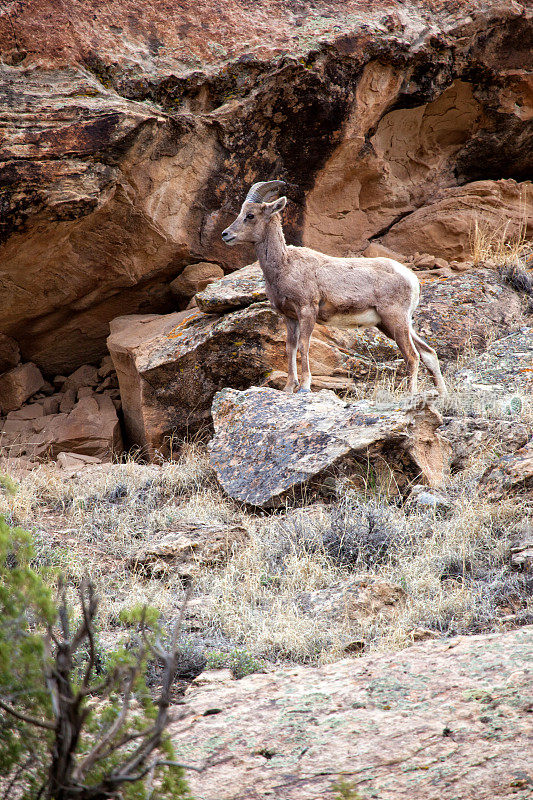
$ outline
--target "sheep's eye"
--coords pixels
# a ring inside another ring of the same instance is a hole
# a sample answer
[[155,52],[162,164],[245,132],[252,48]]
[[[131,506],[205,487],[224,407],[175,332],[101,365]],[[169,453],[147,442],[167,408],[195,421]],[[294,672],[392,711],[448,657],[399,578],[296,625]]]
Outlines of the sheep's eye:
[[249,212],[246,216],[246,219],[254,219],[254,214],[250,213]]

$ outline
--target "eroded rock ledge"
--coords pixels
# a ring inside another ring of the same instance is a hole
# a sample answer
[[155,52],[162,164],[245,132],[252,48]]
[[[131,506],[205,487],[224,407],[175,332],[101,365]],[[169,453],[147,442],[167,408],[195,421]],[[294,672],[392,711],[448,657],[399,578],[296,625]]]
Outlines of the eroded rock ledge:
[[339,796],[332,786],[342,780],[365,798],[378,797],[382,800],[491,800],[509,798],[525,800],[532,790],[528,740],[531,714],[530,666],[533,655],[533,626],[503,634],[463,637],[441,642],[426,642],[395,653],[369,655],[318,668],[298,667],[264,675],[258,674],[239,680],[217,680],[217,674],[204,673],[187,695],[171,734],[180,759],[206,768],[187,775],[193,795],[210,800],[218,800],[223,785],[226,800],[308,800],[312,798],[331,800]]

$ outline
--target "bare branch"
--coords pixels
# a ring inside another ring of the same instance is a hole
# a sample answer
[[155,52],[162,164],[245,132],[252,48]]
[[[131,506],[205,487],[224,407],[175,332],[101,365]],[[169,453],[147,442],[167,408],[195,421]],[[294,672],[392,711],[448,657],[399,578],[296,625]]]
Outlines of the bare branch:
[[128,713],[132,690],[136,678],[139,672],[144,652],[144,650],[139,653],[137,663],[131,670],[129,682],[126,688],[123,703],[119,713],[107,732],[96,744],[74,771],[74,778],[80,780],[94,765],[101,755],[102,751],[106,748],[116,735],[124,723]]
[[185,615],[186,607],[190,599],[193,589],[193,585],[191,582],[187,587],[185,596],[180,609],[180,613],[177,621],[174,627],[171,642],[171,653],[174,654],[176,648],[179,635],[182,627],[183,621]]
[[35,726],[49,730],[55,730],[55,724],[45,720],[38,719],[29,715],[27,715],[17,711],[0,699],[0,708],[14,717],[22,721]]
[[59,605],[58,614],[64,640],[68,640],[70,633],[70,627],[68,615],[68,608],[66,598],[66,590],[64,584],[63,577],[60,576],[58,584],[58,590],[61,595],[61,601]]
[[[89,617],[90,610],[87,606],[84,595],[85,583],[85,579],[80,589],[80,601],[89,644],[89,657],[82,684],[79,694],[79,696],[85,695],[85,691],[88,687],[95,662],[95,653],[94,638],[92,624],[92,618]],[[89,602],[92,598],[92,588],[89,583]]]
[[[45,668],[45,678],[49,694],[51,699],[53,712],[56,718],[58,717],[60,707],[57,686],[52,679],[52,672],[50,667],[50,663],[46,663]],[[47,662],[52,662],[52,656],[50,644],[50,639],[52,639],[56,645],[58,644],[57,640],[52,630],[50,625],[48,628],[48,635],[44,639],[45,657]]]
[[117,742],[110,744],[108,748],[100,754],[100,759],[103,760],[109,756],[110,754],[123,747],[127,744],[137,739],[152,735],[154,731],[154,726],[130,734],[126,734],[120,739]]

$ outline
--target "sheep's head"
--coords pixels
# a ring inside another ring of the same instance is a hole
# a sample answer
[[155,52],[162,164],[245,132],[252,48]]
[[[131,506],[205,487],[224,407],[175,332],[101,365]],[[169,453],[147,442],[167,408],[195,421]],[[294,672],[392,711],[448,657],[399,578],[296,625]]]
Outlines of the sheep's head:
[[266,232],[266,226],[273,214],[280,212],[286,206],[287,197],[279,197],[280,192],[286,185],[284,181],[268,181],[254,184],[250,189],[238,216],[232,224],[222,232],[222,238],[226,244],[231,246],[240,243],[248,242],[257,243],[262,241]]

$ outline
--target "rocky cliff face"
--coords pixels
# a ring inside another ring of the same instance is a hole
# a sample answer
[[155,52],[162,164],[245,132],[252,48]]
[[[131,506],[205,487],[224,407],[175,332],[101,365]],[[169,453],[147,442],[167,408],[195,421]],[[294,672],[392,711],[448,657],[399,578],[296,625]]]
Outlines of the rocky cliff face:
[[130,2],[51,4],[39,1],[30,5],[12,2],[0,10],[1,92],[0,191],[3,312],[0,331],[18,341],[24,361],[34,361],[48,377],[102,357],[111,319],[122,314],[171,311],[177,306],[168,285],[193,261],[216,262],[227,272],[250,261],[251,252],[224,249],[219,233],[231,220],[247,186],[256,179],[281,176],[291,184],[286,223],[288,239],[342,255],[363,251],[370,241],[380,241],[407,255],[420,251],[460,260],[465,256],[472,219],[481,210],[493,226],[505,218],[510,233],[521,225],[532,196],[527,192],[533,157],[531,60],[533,25],[525,3],[491,0],[412,2],[269,0],[260,4],[236,0],[221,9],[218,3]]

